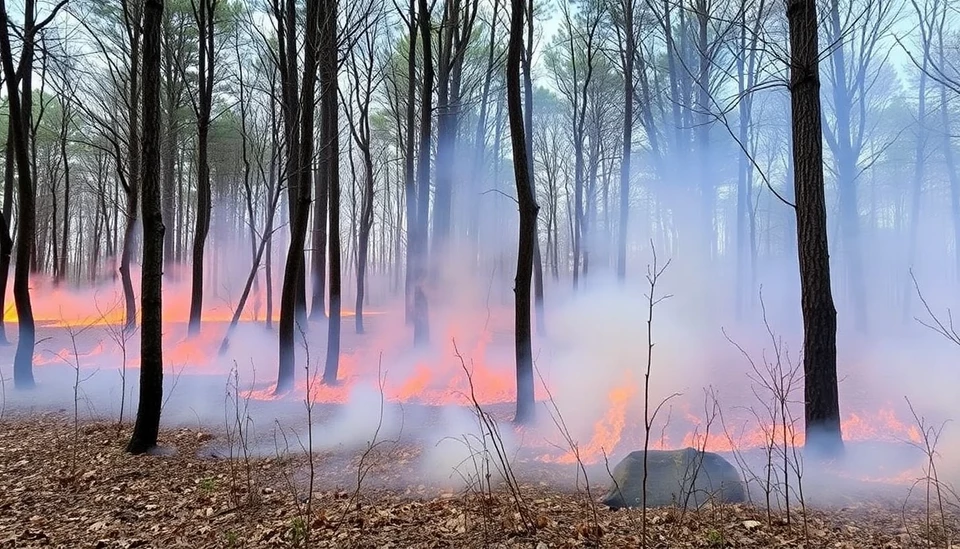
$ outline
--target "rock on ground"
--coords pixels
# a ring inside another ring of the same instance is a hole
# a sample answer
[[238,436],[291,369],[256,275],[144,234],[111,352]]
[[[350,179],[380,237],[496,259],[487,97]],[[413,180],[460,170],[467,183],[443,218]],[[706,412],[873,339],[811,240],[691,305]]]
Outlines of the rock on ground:
[[[677,450],[651,450],[647,452],[647,507],[658,507],[675,505],[693,508],[712,500],[727,503],[745,502],[746,494],[744,484],[736,468],[720,455],[691,448]],[[644,450],[631,452],[613,469],[610,489],[601,502],[612,508],[641,507],[643,500]]]

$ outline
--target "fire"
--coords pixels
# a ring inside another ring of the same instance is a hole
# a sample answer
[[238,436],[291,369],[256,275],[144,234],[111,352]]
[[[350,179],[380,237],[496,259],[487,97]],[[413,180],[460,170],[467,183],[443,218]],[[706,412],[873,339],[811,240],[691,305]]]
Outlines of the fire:
[[[471,406],[473,397],[483,406],[509,404],[515,400],[515,370],[509,346],[495,340],[512,329],[505,315],[478,319],[459,315],[441,320],[432,351],[416,352],[409,349],[409,335],[397,310],[365,311],[365,315],[376,317],[375,336],[355,336],[346,324],[337,385],[321,384],[325,330],[313,330],[310,370],[303,370],[302,348],[297,371],[297,386],[288,394],[276,395],[272,385],[276,360],[276,333],[262,329],[262,310],[248,306],[226,356],[217,352],[233,312],[232,305],[209,298],[203,316],[204,325],[198,337],[186,337],[189,295],[182,284],[164,293],[164,359],[173,371],[223,376],[233,368],[259,367],[256,386],[241,395],[254,400],[303,399],[308,395],[312,403],[346,404],[359,386],[382,390],[385,401],[440,406]],[[122,298],[117,292],[103,290],[75,291],[40,281],[34,283],[34,312],[41,329],[34,361],[36,366],[81,364],[84,368],[120,363],[119,327],[125,321]],[[600,390],[593,416],[577,417],[581,425],[569,425],[577,453],[570,450],[547,417],[546,392],[538,389],[543,421],[525,441],[540,440],[539,460],[555,463],[600,463],[606,457],[641,448],[644,435],[642,384],[636,372],[627,368],[616,382]],[[769,419],[765,425],[752,415],[708,419],[679,400],[660,411],[649,436],[651,448],[696,447],[722,453],[786,444],[800,446],[805,442],[801,421],[786,424]],[[873,410],[855,409],[841,418],[845,440],[919,443],[922,437],[916,426],[904,421],[893,406]],[[567,386],[567,394],[556,394],[560,412],[568,422],[580,412],[580,408],[563,409],[593,397],[582,392],[584,383]],[[135,333],[125,340],[126,367],[139,367],[139,338]],[[11,300],[3,315],[7,323],[18,320]],[[651,395],[651,402],[659,402],[662,396]],[[345,310],[341,315],[348,318],[355,313]],[[537,364],[544,371],[551,364]]]
[[608,455],[619,445],[624,430],[627,424],[626,420],[628,408],[632,402],[638,390],[634,383],[632,374],[627,372],[622,383],[610,390],[608,397],[610,405],[606,414],[595,423],[593,433],[588,441],[584,444],[577,443],[576,452],[571,450],[558,457],[547,455],[542,456],[541,460],[559,463],[575,463],[578,458],[585,463],[593,463],[602,458],[604,454]]

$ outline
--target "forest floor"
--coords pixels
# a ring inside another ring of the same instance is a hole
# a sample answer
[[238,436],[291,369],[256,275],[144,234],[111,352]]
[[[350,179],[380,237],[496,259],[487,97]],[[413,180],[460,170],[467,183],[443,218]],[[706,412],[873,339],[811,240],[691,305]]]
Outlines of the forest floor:
[[[523,470],[516,492],[500,486],[490,493],[431,486],[407,471],[413,462],[404,455],[417,450],[398,447],[363,452],[314,454],[313,498],[307,498],[311,468],[306,454],[281,452],[245,459],[226,459],[210,448],[228,447],[228,434],[181,428],[161,432],[162,453],[133,457],[122,451],[131,426],[89,421],[75,422],[71,411],[25,413],[8,411],[0,421],[0,549],[31,547],[85,548],[191,547],[524,547],[535,549],[590,546],[641,547],[642,523],[641,510],[613,511],[596,502],[605,487],[594,485],[588,490],[551,478],[562,473],[546,467],[532,475]],[[944,528],[939,511],[926,512],[923,504],[907,506],[893,498],[876,497],[837,506],[794,509],[789,518],[781,512],[768,517],[762,505],[715,505],[696,510],[650,509],[646,516],[648,547],[811,547],[858,548],[956,547],[956,529]],[[957,515],[947,515],[945,525],[957,525]]]

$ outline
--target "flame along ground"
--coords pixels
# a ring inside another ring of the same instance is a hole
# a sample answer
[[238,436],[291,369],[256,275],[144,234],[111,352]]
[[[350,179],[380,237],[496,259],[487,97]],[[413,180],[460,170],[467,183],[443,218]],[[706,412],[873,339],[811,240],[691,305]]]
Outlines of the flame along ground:
[[[510,310],[489,310],[480,319],[457,313],[436,313],[433,349],[412,351],[401,313],[396,309],[366,311],[368,335],[354,335],[350,311],[344,311],[343,342],[337,386],[312,383],[310,399],[317,403],[346,404],[356,388],[381,390],[386,401],[441,406],[470,407],[471,386],[464,369],[470,372],[473,393],[482,405],[509,411],[516,395]],[[537,398],[543,402],[540,425],[524,441],[540,440],[539,460],[557,463],[602,463],[605,457],[644,447],[642,359],[616,372],[603,383],[580,383],[577,376],[591,376],[591,372],[564,370],[548,354],[538,357]],[[255,400],[304,399],[307,385],[301,366],[296,388],[285,396],[273,393],[277,349],[276,332],[265,330],[259,298],[255,296],[236,331],[226,356],[217,353],[233,310],[226,303],[210,303],[204,311],[201,335],[186,338],[187,301],[182,285],[172,299],[165,299],[164,360],[172,372],[226,377],[234,367],[243,370],[244,383],[256,382],[244,395]],[[101,369],[117,368],[125,351],[127,368],[139,367],[139,335],[122,333],[123,303],[113,289],[78,292],[47,284],[35,289],[35,316],[38,326],[38,342],[34,362],[39,367],[54,363]],[[762,448],[771,444],[803,445],[802,411],[797,402],[790,403],[792,418],[784,431],[783,417],[760,421],[767,411],[747,390],[711,385],[723,415],[713,415],[705,405],[702,386],[687,386],[684,394],[665,403],[650,431],[650,448],[702,447],[717,452]],[[844,408],[842,428],[846,440],[917,444],[922,436],[901,405],[863,406]],[[303,334],[300,364],[309,356],[314,372],[321,370],[326,334],[325,325],[315,324]],[[549,419],[555,404],[578,448],[575,456]],[[674,390],[669,379],[651,394],[651,409]],[[9,336],[14,339],[16,314],[11,301],[4,315]],[[556,400],[547,402],[547,388]],[[12,346],[0,354],[12,354]],[[659,371],[653,375],[670,377]]]
[[[424,404],[438,406],[470,406],[470,384],[458,358],[451,353],[428,353],[418,356],[387,349],[383,354],[350,347],[341,355],[339,383],[335,386],[312,383],[310,398],[316,403],[347,403],[356,387],[366,386],[378,391],[377,376],[382,376],[384,397],[388,402]],[[784,435],[782,424],[762,424],[755,419],[728,411],[708,424],[708,415],[692,404],[703,397],[687,398],[683,395],[662,409],[651,431],[650,448],[702,447],[718,452],[765,447],[771,438],[781,445]],[[597,463],[619,451],[643,447],[642,375],[624,371],[620,381],[603,392],[605,413],[591,421],[589,428],[572,429],[579,456],[585,463]],[[514,400],[514,372],[508,354],[491,347],[492,332],[487,332],[460,350],[472,377],[474,394],[482,405],[508,407]],[[227,325],[208,321],[200,338],[185,338],[183,323],[172,323],[166,335],[165,358],[175,372],[226,376],[239,357],[218,357],[217,347]],[[78,359],[84,368],[119,360],[119,350],[107,330],[118,333],[119,326],[102,323],[84,325],[77,358],[73,353],[67,330],[78,326],[62,323],[44,326],[41,330],[62,332],[39,345],[34,364],[71,364]],[[846,440],[918,443],[921,436],[916,426],[904,420],[893,407],[845,412],[841,426]],[[285,395],[275,395],[272,385],[273,368],[263,367],[256,369],[257,387],[244,394],[253,400],[304,399],[307,384],[301,369],[296,389]],[[571,464],[577,459],[572,452],[557,447],[559,436],[552,442],[543,444],[542,461]],[[803,445],[801,421],[788,424],[786,438],[790,444]],[[578,412],[563,404],[571,402],[569,395],[556,395],[558,409],[567,421]],[[139,367],[136,336],[127,345],[127,367]],[[317,361],[321,349],[314,349],[311,358],[316,372],[320,367]],[[547,404],[544,386],[537,386],[538,399]],[[254,362],[269,364],[270,349]],[[540,411],[545,422],[553,407],[544,405]],[[262,329],[246,322],[240,329]],[[58,338],[63,346],[55,351]]]

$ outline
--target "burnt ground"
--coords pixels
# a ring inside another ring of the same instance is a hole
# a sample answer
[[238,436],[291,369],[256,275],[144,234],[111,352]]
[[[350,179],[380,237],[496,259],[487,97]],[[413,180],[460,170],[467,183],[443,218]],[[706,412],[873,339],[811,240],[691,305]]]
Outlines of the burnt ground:
[[[162,453],[134,457],[122,452],[131,426],[92,420],[75,421],[72,411],[8,412],[0,421],[0,548],[43,547],[191,547],[518,547],[543,548],[591,546],[640,547],[643,524],[641,510],[613,511],[595,502],[605,489],[602,475],[592,470],[589,496],[570,465],[550,465],[514,456],[518,487],[513,491],[501,483],[490,490],[465,489],[463,482],[434,482],[415,465],[423,448],[407,443],[380,444],[370,451],[330,450],[313,454],[313,495],[309,498],[310,458],[297,450],[301,440],[272,436],[274,450],[248,459],[229,459],[230,432],[184,427],[161,432]],[[764,505],[715,505],[696,510],[650,509],[646,518],[648,547],[956,547],[958,517],[950,507],[942,518],[936,506],[929,513],[922,497],[905,503],[903,485],[859,491],[837,483],[838,496],[832,503],[796,505],[789,516],[779,510],[768,517]]]

